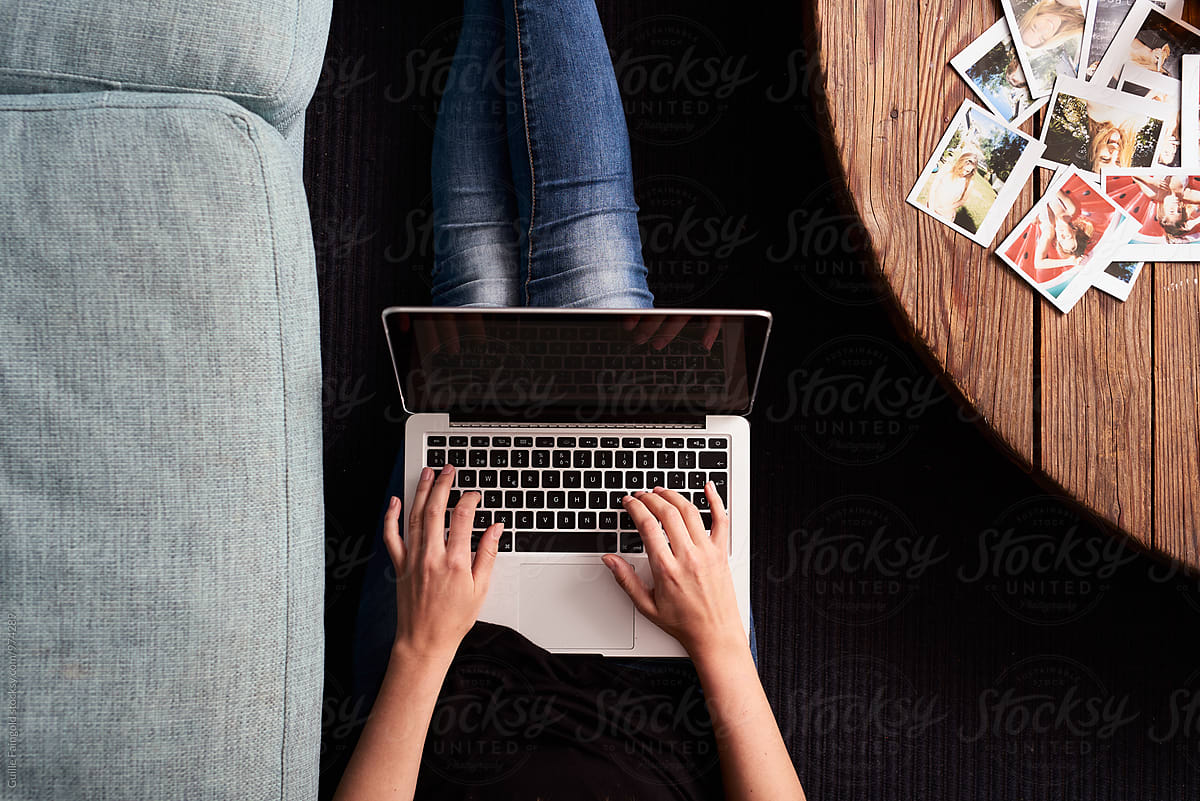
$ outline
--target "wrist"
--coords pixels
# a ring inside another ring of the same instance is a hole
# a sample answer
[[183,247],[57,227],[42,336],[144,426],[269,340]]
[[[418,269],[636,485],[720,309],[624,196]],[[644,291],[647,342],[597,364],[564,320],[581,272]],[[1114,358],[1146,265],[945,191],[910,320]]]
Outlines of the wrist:
[[698,669],[703,668],[720,669],[749,662],[753,666],[753,660],[746,635],[739,626],[736,632],[731,632],[723,636],[717,636],[690,644],[687,649]]
[[398,669],[402,669],[409,675],[418,676],[428,674],[444,675],[453,659],[457,649],[452,650],[442,647],[420,647],[411,642],[397,638],[392,646],[389,661],[389,667],[395,665]]

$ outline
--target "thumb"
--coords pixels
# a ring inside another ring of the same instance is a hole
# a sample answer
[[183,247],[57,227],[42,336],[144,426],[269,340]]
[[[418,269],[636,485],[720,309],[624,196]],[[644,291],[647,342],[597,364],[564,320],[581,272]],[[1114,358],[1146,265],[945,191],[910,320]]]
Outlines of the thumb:
[[481,598],[486,595],[492,570],[496,559],[499,539],[503,531],[503,525],[498,523],[490,526],[480,538],[472,565],[472,573],[476,588],[476,594]]
[[631,564],[623,558],[610,553],[601,558],[604,563],[611,571],[616,582],[629,596],[637,609],[648,618],[653,620],[657,615],[657,608],[650,590],[647,586],[636,574]]

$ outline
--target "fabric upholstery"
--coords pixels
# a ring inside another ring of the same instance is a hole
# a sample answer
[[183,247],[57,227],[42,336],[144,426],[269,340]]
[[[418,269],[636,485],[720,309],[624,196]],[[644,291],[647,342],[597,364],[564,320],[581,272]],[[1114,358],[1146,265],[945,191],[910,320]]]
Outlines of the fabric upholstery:
[[[3,799],[315,799],[320,729],[323,565],[322,458],[317,290],[308,208],[294,157],[274,127],[221,96],[105,92],[0,97],[0,442],[0,607],[4,616],[4,770],[0,792]],[[277,71],[262,91],[280,82]]]
[[332,0],[30,0],[6,0],[0,4],[0,94],[97,91],[111,89],[219,94],[235,100],[279,129],[298,152],[301,146],[304,110],[320,76]]

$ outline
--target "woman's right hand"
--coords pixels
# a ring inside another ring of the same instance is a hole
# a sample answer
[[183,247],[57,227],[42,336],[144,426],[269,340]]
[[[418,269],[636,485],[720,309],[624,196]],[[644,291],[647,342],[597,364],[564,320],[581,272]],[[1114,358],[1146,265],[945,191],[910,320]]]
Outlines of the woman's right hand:
[[602,559],[641,613],[681,643],[694,660],[749,647],[738,609],[729,562],[730,521],[719,495],[710,481],[704,488],[712,513],[712,533],[706,531],[697,508],[677,492],[660,488],[626,497],[625,506],[641,535],[654,579],[654,587],[650,588],[635,574],[634,569],[625,559],[614,554],[605,555]]

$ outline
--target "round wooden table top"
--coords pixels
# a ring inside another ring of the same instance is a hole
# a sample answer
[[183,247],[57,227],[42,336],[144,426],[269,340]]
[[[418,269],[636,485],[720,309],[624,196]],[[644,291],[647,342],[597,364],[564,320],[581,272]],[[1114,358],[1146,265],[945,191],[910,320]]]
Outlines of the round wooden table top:
[[[814,25],[831,137],[850,195],[867,231],[876,263],[912,330],[967,401],[1017,458],[1103,519],[1157,553],[1200,569],[1200,266],[1193,264],[1147,264],[1124,303],[1093,289],[1066,315],[1042,299],[992,253],[904,202],[964,98],[978,100],[948,62],[1003,15],[996,0],[816,0]],[[1023,192],[991,247],[996,247],[1030,208],[1050,175],[1042,170]],[[1037,136],[1043,116],[1040,112],[1022,127]],[[1189,3],[1185,19],[1200,22],[1200,4]]]

